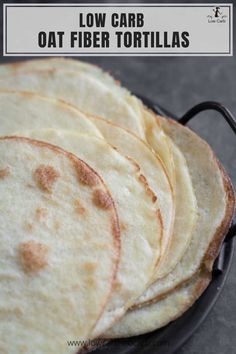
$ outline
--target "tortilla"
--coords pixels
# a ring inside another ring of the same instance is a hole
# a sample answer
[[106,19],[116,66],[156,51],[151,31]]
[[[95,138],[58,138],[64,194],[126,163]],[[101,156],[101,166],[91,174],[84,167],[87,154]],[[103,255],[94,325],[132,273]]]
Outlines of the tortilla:
[[170,246],[167,250],[161,263],[157,270],[156,274],[153,278],[153,282],[158,278],[162,278],[169,274],[183,257],[190,243],[193,232],[196,226],[198,209],[196,198],[188,168],[184,156],[174,143],[168,138],[168,142],[172,150],[172,154],[175,166],[175,215],[173,233]]
[[136,336],[162,328],[172,321],[179,317],[192,306],[201,295],[207,287],[211,279],[211,274],[208,272],[202,272],[197,274],[185,285],[169,294],[167,297],[155,303],[144,306],[141,308],[133,310],[127,312],[126,315],[109,330],[104,335],[105,338],[118,338]]
[[143,123],[141,118],[141,112],[139,104],[136,99],[130,95],[126,97],[118,94],[115,89],[111,89],[102,82],[98,80],[94,77],[83,72],[72,71],[59,69],[50,69],[48,70],[38,70],[22,73],[21,72],[0,77],[0,89],[6,89],[30,91],[53,98],[61,99],[83,110],[88,113],[94,114],[105,118],[110,121],[114,121],[118,124],[127,128],[136,133],[138,136],[143,137]]
[[[68,58],[59,57],[52,58],[41,59],[27,60],[19,61],[12,63],[0,65],[0,76],[14,74],[21,72],[25,72],[37,70],[60,69],[65,69],[71,71],[77,71],[85,73],[95,77],[103,82],[108,86],[114,89],[114,86],[118,86],[119,82],[115,79],[107,72],[98,66],[93,64],[88,63],[80,60]],[[122,87],[120,92],[121,92],[123,96],[125,92],[129,92],[124,88]]]
[[149,109],[144,109],[143,112],[145,138],[148,143],[155,152],[160,157],[164,164],[172,186],[173,193],[175,194],[175,185],[176,181],[175,170],[175,166],[172,149],[168,139],[159,122],[156,118],[158,117],[154,112]]
[[112,123],[100,118],[90,116],[91,121],[94,123],[101,132],[106,140],[120,152],[124,155],[133,158],[139,165],[151,188],[158,197],[157,201],[160,209],[163,225],[163,233],[161,249],[161,257],[159,262],[157,263],[156,270],[153,275],[154,280],[158,275],[158,270],[162,262],[162,258],[164,257],[169,246],[173,231],[173,227],[175,208],[172,188],[164,166],[161,160],[153,152],[147,144],[130,132]]
[[16,131],[23,129],[28,129],[53,128],[68,129],[82,133],[100,137],[103,137],[94,124],[84,114],[68,104],[59,100],[51,98],[50,99],[30,92],[4,91],[0,90],[0,131],[1,135],[9,135]]
[[[174,204],[173,195],[170,185],[166,179],[165,169],[161,161],[150,149],[147,144],[126,130],[101,118],[89,117],[101,132],[107,141],[118,149],[123,155],[130,156],[138,163],[146,177],[149,184],[158,197],[158,200],[163,222],[163,231],[162,255],[163,259],[158,263],[152,279],[154,281],[158,278],[163,277],[171,271],[182,257],[188,246],[191,238],[192,232],[196,222],[197,214],[197,204],[193,189],[191,180],[185,160],[179,149],[175,146],[171,140],[166,137],[168,143],[174,154],[174,160],[176,172],[176,194],[175,198],[176,208],[175,222],[173,231],[173,227],[174,212],[173,208]],[[169,246],[169,241],[173,232],[172,242]],[[185,210],[185,214],[183,216],[183,210]]]
[[155,267],[160,255],[160,248],[162,233],[162,226],[159,217],[159,211],[155,202],[156,198],[150,189],[144,177],[140,172],[137,164],[124,157],[111,147],[103,140],[98,138],[85,135],[80,135],[72,132],[59,130],[40,130],[36,131],[23,131],[18,134],[45,141],[57,145],[87,161],[102,177],[107,185],[113,196],[118,213],[121,227],[121,251],[119,267],[115,289],[104,313],[93,332],[92,337],[100,335],[125,313],[128,307],[132,305],[137,297],[141,295],[149,283]]
[[[1,337],[0,342],[1,352],[14,354],[23,353],[32,353],[36,350],[45,353],[74,353],[74,349],[68,346],[67,341],[74,339],[86,340],[102,314],[110,296],[115,280],[120,252],[119,225],[115,207],[111,195],[98,174],[84,162],[76,157],[54,146],[24,138],[8,137],[0,139],[0,231],[1,256],[0,277],[0,329]],[[98,192],[107,203],[95,199]]]
[[159,299],[192,277],[198,270],[201,266],[211,271],[214,261],[218,254],[224,237],[228,230],[233,216],[235,201],[234,191],[229,178],[210,147],[205,141],[188,128],[183,126],[172,120],[159,117],[159,121],[167,135],[171,138],[183,154],[186,160],[197,200],[198,208],[198,217],[196,226],[193,233],[189,247],[181,260],[177,265],[174,270],[165,277],[152,284],[142,296],[137,301],[137,306],[144,303],[155,301]]
[[[15,86],[14,74],[17,78],[20,73],[27,73],[26,77],[22,76],[22,80],[30,81],[31,79],[35,82],[29,84],[25,83],[24,89],[29,90],[33,89],[44,94],[52,94],[74,104],[87,112],[100,116],[124,128],[129,130],[148,142],[160,157],[165,165],[172,184],[175,180],[173,159],[171,154],[171,150],[166,141],[165,135],[157,123],[155,114],[151,111],[146,109],[140,100],[123,87],[109,74],[97,66],[80,61],[66,58],[49,58],[43,59],[24,61],[8,64],[0,65],[0,75],[3,79],[10,75],[11,79],[8,87],[22,89],[22,84]],[[44,81],[43,77],[39,80],[34,76],[41,75],[37,70],[44,71],[43,75],[50,86],[53,82],[55,87],[48,88]],[[35,74],[29,74],[33,71],[37,71]]]

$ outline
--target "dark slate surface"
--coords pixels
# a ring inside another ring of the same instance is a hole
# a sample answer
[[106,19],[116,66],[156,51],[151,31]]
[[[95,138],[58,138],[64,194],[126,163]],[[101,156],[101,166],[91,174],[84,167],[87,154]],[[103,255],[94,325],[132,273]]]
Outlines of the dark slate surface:
[[[160,58],[147,57],[143,58],[132,57],[128,58],[102,57],[98,58],[83,58],[86,60],[95,63],[112,72],[114,76],[132,91],[146,96],[171,111],[180,116],[195,104],[208,100],[215,100],[225,104],[236,116],[236,61],[235,57],[222,58],[204,57],[189,58],[185,57],[175,58],[166,57]],[[236,303],[235,299],[236,287],[236,255],[232,264],[230,273],[220,297],[207,319],[188,342],[179,350],[178,354],[196,354],[200,353],[207,354],[233,354],[236,350]],[[218,113],[207,112],[199,115],[190,126],[210,143],[219,157],[231,177],[236,188],[236,140],[235,136]],[[6,60],[1,58],[2,62]],[[7,61],[15,59],[11,58]]]

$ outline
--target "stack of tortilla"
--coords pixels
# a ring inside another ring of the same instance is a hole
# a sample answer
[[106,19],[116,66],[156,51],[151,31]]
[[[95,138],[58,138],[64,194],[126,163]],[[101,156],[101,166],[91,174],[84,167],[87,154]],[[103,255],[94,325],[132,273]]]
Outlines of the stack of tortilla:
[[[75,353],[94,338],[117,338],[134,336],[158,329],[177,318],[192,305],[207,287],[211,279],[212,267],[231,222],[234,210],[234,191],[229,178],[209,145],[192,131],[172,120],[158,116],[108,74],[96,66],[75,60],[59,58],[53,59],[26,61],[0,66],[0,264],[0,352],[12,354],[56,354]],[[77,341],[77,346],[69,345],[71,341]]]

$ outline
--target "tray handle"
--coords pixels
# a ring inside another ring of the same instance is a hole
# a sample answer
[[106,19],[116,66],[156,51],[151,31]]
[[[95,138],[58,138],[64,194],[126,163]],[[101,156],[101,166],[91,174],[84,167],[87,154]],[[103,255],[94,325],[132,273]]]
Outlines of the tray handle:
[[178,120],[181,124],[185,125],[186,124],[194,117],[199,113],[203,111],[209,110],[213,110],[219,112],[227,122],[230,126],[231,128],[234,132],[236,135],[236,120],[232,113],[224,106],[220,103],[212,101],[207,101],[196,105],[188,111]]

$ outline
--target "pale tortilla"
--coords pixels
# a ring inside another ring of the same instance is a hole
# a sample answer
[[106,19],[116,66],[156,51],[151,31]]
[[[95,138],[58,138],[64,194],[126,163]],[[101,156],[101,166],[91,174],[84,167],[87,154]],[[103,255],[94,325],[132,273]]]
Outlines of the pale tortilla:
[[[84,162],[73,155],[51,145],[17,137],[0,138],[0,242],[1,246],[0,271],[0,344],[1,352],[14,354],[39,352],[46,353],[74,353],[74,348],[67,345],[67,341],[72,339],[85,340],[89,338],[91,332],[102,314],[114,287],[120,251],[119,225],[116,211],[112,197],[99,175]],[[98,193],[101,198],[97,198]]]
[[114,291],[104,313],[91,336],[94,337],[100,335],[124,314],[128,307],[132,305],[137,297],[141,295],[150,282],[153,272],[160,256],[162,231],[162,224],[159,218],[159,211],[155,195],[150,189],[146,180],[142,178],[138,166],[129,159],[124,157],[110,146],[102,139],[85,135],[80,135],[69,131],[55,130],[40,130],[36,131],[22,131],[17,134],[45,141],[59,146],[85,160],[101,175],[112,194],[117,210],[119,216],[121,231],[121,250],[119,267]]

